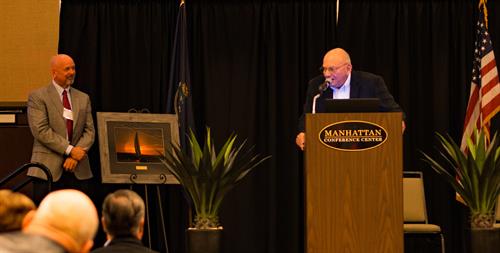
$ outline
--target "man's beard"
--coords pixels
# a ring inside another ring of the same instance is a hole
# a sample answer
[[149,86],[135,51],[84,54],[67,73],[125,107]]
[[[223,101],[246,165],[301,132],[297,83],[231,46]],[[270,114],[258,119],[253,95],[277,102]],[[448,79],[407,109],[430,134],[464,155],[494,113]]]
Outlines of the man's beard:
[[68,86],[73,84],[75,79],[75,76],[71,77],[73,78],[68,78],[66,81],[66,85],[68,85]]

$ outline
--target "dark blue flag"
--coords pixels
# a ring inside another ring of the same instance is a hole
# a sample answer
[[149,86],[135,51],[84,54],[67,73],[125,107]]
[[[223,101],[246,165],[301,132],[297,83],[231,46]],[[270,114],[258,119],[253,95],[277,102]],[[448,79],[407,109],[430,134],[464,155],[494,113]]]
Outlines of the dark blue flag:
[[190,128],[194,130],[194,119],[192,109],[191,85],[188,48],[186,11],[184,0],[182,0],[179,7],[172,56],[168,94],[167,112],[177,114],[179,126],[179,137],[181,148],[186,151],[188,143],[187,136]]

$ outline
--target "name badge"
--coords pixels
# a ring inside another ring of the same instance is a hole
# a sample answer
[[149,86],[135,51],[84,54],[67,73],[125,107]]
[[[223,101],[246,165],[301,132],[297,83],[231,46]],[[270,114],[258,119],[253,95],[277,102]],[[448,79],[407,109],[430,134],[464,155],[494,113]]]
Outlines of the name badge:
[[73,115],[72,111],[65,108],[64,107],[63,116],[64,118],[68,120],[73,120]]

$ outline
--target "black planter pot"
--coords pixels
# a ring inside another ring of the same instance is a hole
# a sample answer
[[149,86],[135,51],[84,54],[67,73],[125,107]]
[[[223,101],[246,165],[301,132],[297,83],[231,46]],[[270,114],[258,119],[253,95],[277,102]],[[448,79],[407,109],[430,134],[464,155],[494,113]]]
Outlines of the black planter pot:
[[500,252],[500,229],[491,229],[483,230],[471,229],[471,253],[496,253]]
[[222,233],[223,229],[219,227],[219,229],[186,229],[187,239],[187,253],[220,253],[220,249]]

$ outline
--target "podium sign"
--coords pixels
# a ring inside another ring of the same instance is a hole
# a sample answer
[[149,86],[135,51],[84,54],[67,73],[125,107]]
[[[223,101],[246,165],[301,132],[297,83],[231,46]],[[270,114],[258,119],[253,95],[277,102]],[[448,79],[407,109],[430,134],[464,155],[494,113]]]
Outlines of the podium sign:
[[375,253],[400,253],[404,251],[403,242],[402,148],[402,114],[398,112],[386,113],[358,113],[306,114],[305,178],[306,190],[306,253],[328,253],[337,252],[364,253],[368,252]]

